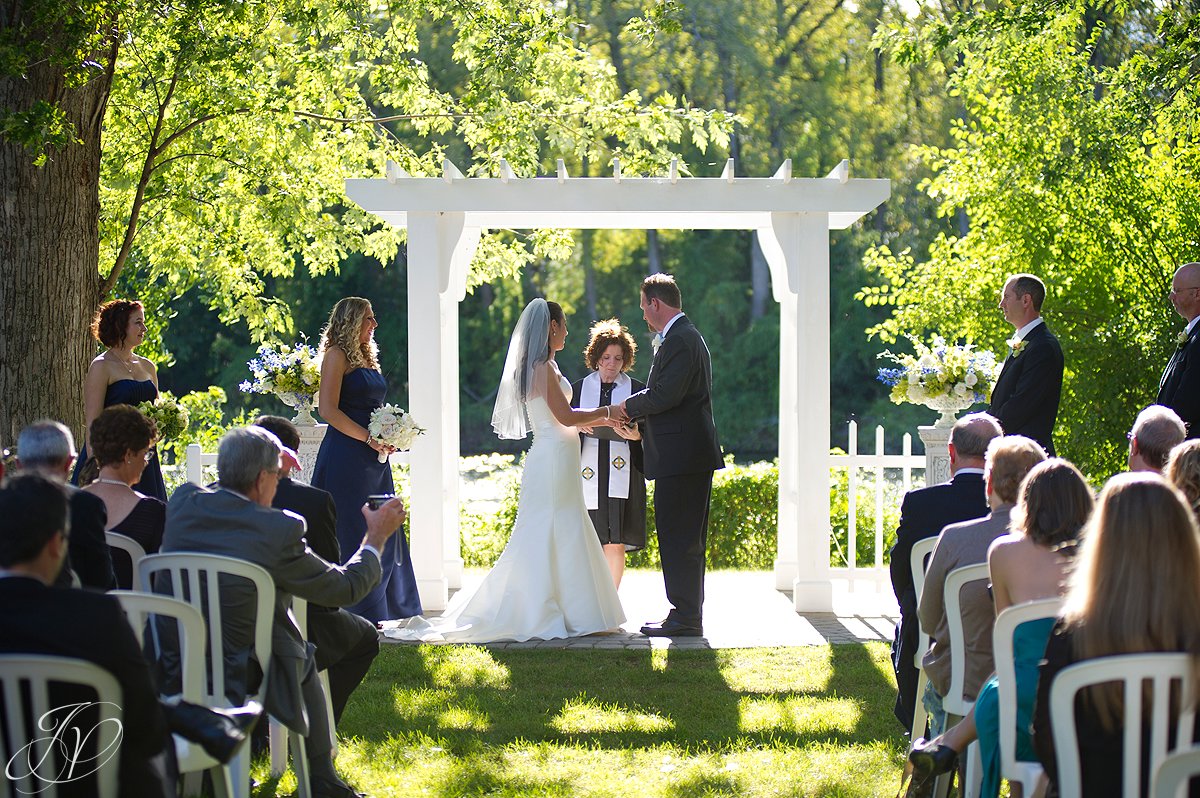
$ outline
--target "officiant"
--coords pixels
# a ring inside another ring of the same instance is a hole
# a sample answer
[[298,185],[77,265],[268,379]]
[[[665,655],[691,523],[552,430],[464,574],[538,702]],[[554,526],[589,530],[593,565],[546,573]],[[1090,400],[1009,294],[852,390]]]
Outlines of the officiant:
[[[643,548],[646,543],[646,489],[642,463],[641,433],[636,425],[581,428],[581,477],[585,502],[598,536],[615,583],[618,588],[624,571],[626,553]],[[571,403],[573,407],[595,407],[617,404],[646,386],[625,373],[634,366],[637,346],[630,332],[615,318],[595,323],[590,330],[589,340],[584,352],[585,362],[591,374],[574,383]]]

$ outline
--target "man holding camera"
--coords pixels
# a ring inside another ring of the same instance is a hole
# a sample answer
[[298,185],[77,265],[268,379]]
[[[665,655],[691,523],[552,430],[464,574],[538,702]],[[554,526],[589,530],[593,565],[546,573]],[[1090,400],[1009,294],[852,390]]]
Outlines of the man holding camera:
[[[341,567],[324,560],[304,544],[305,523],[299,515],[271,507],[285,458],[295,456],[272,433],[260,427],[234,428],[221,439],[218,449],[218,482],[215,491],[187,483],[176,491],[169,502],[162,552],[199,552],[240,558],[261,566],[271,574],[276,588],[269,683],[264,703],[269,713],[289,728],[306,735],[313,795],[319,798],[357,795],[336,773],[332,759],[333,729],[328,727],[324,693],[317,675],[314,646],[305,641],[287,613],[293,595],[324,606],[341,607],[359,601],[380,579],[379,551],[404,520],[405,510],[399,499],[391,499],[376,510],[362,509],[368,527],[360,548]],[[222,587],[227,699],[240,705],[248,691],[247,675],[255,617],[253,591],[247,585]]]

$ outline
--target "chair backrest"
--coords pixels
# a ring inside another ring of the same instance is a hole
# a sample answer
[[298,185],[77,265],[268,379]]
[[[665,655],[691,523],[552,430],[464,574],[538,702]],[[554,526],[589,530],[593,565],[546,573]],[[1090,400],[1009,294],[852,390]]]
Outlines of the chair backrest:
[[1177,741],[1186,746],[1191,742],[1194,722],[1194,699],[1191,675],[1191,659],[1189,655],[1172,653],[1152,653],[1104,657],[1077,663],[1064,669],[1055,677],[1050,689],[1050,715],[1058,767],[1058,785],[1061,798],[1082,796],[1081,771],[1075,710],[1076,695],[1085,687],[1112,682],[1120,683],[1123,691],[1124,720],[1123,727],[1123,796],[1140,794],[1143,719],[1143,682],[1149,682],[1151,687],[1149,768],[1153,774],[1168,754],[1171,691],[1174,683],[1179,683],[1180,710],[1176,725]]
[[1195,746],[1167,756],[1153,774],[1151,794],[1154,798],[1181,798],[1187,794],[1186,790],[1191,778],[1200,776],[1200,748]]
[[[176,621],[180,632],[178,636],[180,648],[182,698],[193,703],[204,703],[205,669],[204,659],[207,630],[203,617],[198,609],[179,599],[164,595],[133,591],[114,590],[110,592],[121,604],[141,645],[147,622],[152,616],[167,617]],[[154,652],[157,659],[163,653],[155,638]],[[151,626],[152,633],[157,627]]]
[[947,575],[944,586],[944,604],[950,639],[951,681],[947,696],[943,696],[943,706],[948,713],[960,716],[968,714],[973,703],[964,696],[966,665],[965,633],[962,617],[961,591],[964,586],[971,582],[989,579],[987,563],[980,563],[955,569]]
[[[910,565],[918,607],[924,585],[928,558],[932,555],[938,539],[937,535],[917,541],[911,549],[910,558]],[[918,625],[918,644],[915,656],[915,667],[920,668],[925,654],[929,648],[929,634]],[[922,699],[918,696],[918,703]]]
[[1015,781],[1017,768],[1016,749],[1017,715],[1017,692],[1014,644],[1014,636],[1018,628],[1026,622],[1057,617],[1062,605],[1062,597],[1027,602],[1008,607],[997,616],[993,629],[993,648],[998,688],[1000,760],[1002,776]]
[[[118,798],[119,755],[122,732],[122,691],[114,675],[95,664],[84,660],[44,655],[0,655],[0,684],[3,690],[5,735],[0,735],[0,754],[4,758],[6,782],[10,778],[18,793],[38,795],[42,798],[57,798],[57,781],[67,779],[66,768],[74,766],[70,778],[82,778],[94,773],[98,798]],[[94,758],[75,762],[58,760],[64,752],[69,756],[75,749],[74,726],[67,720],[70,710],[51,700],[49,687],[51,683],[82,685],[96,691],[98,719],[93,729],[76,731],[88,735],[95,744]],[[25,725],[27,716],[32,722],[32,726]]]
[[[148,555],[139,562],[142,584],[153,585],[156,591],[163,590],[188,603],[200,611],[207,623],[210,686],[205,698],[223,705],[226,701],[224,664],[226,651],[222,630],[222,601],[220,581],[222,577],[234,577],[252,582],[255,592],[255,618],[253,640],[253,653],[264,673],[258,696],[265,694],[270,663],[275,590],[273,579],[267,571],[254,563],[226,556],[188,552]],[[158,573],[169,574],[169,582],[160,579],[152,581],[153,575]]]
[[132,590],[139,591],[143,589],[137,563],[146,555],[144,548],[135,540],[125,535],[111,531],[105,531],[107,545],[111,548],[117,549],[125,553],[131,561],[132,583]]

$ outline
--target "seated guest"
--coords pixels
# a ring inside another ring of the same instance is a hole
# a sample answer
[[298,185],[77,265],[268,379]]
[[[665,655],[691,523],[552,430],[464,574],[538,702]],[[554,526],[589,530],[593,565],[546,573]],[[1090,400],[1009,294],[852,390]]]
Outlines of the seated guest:
[[[107,510],[108,530],[124,535],[134,540],[149,554],[158,552],[163,537],[166,506],[160,499],[139,493],[133,487],[141,478],[157,436],[156,423],[130,405],[117,404],[103,409],[92,423],[89,431],[92,453],[99,467],[99,476],[83,489],[102,500]],[[113,557],[118,586],[122,589],[131,589],[133,565],[122,552]]]
[[1183,493],[1194,513],[1200,519],[1200,440],[1188,440],[1172,449],[1163,473],[1168,480]]
[[[270,670],[265,702],[268,712],[289,728],[306,735],[313,794],[319,798],[357,795],[335,772],[332,757],[333,730],[328,726],[324,692],[317,675],[314,647],[305,642],[287,612],[293,595],[324,606],[346,606],[362,599],[381,579],[379,552],[404,519],[403,503],[394,498],[375,512],[363,507],[367,530],[359,549],[341,567],[324,560],[304,544],[304,519],[292,513],[271,508],[286,450],[273,434],[258,426],[232,429],[218,443],[218,488],[211,490],[187,483],[175,491],[168,505],[163,552],[200,552],[234,557],[258,564],[270,573],[275,584],[271,663],[255,663]],[[227,699],[239,705],[250,688],[252,643],[255,607],[252,588],[232,586],[222,594]]]
[[[1034,467],[1021,484],[1018,502],[1012,513],[1012,532],[996,539],[989,548],[988,561],[996,614],[1011,606],[1061,595],[1079,535],[1093,508],[1093,493],[1080,472],[1065,460],[1053,458]],[[1000,777],[999,746],[999,700],[997,679],[994,675],[982,687],[970,714],[929,744],[917,744],[910,754],[915,773],[927,781],[954,768],[958,754],[978,737],[983,769],[981,795],[990,798],[998,797]],[[1054,620],[1048,618],[1024,623],[1014,633],[1013,651],[1017,686],[1017,760],[1036,761],[1029,732],[1037,685],[1038,669]],[[1011,784],[1010,795],[1019,796],[1020,784]]]
[[[316,669],[328,671],[330,697],[336,722],[340,722],[341,716],[350,695],[362,681],[379,651],[378,633],[374,624],[362,617],[341,608],[310,604],[308,608],[307,628],[308,638],[316,647]],[[340,563],[342,559],[336,532],[336,508],[332,497],[328,492],[291,479],[291,469],[286,464],[282,470],[272,506],[278,509],[290,510],[306,520],[305,541],[318,556],[331,563]],[[275,433],[285,447],[296,450],[301,446],[299,432],[291,422],[279,416],[262,416],[254,424]]]
[[[77,578],[80,587],[103,591],[116,587],[113,562],[105,538],[107,518],[106,507],[100,499],[70,486],[68,490],[71,520],[67,563],[56,576],[55,587],[71,587]],[[76,455],[72,433],[64,424],[50,420],[39,420],[22,429],[18,439],[21,469],[27,473],[37,473],[65,486]]]
[[[1023,436],[1013,435],[992,439],[985,453],[985,481],[990,511],[985,518],[949,525],[942,531],[930,561],[918,609],[922,628],[930,634],[930,648],[922,662],[929,680],[925,700],[930,712],[931,728],[940,733],[945,717],[941,704],[951,682],[951,656],[948,619],[944,602],[945,581],[950,572],[960,567],[986,563],[989,545],[1009,530],[1011,510],[1016,500],[1021,482],[1033,467],[1047,458],[1039,443]],[[974,699],[983,683],[994,670],[992,650],[993,603],[985,582],[975,581],[963,586],[960,598],[966,662],[963,692],[967,699]]]
[[[1157,652],[1183,652],[1192,656],[1194,672],[1200,672],[1200,532],[1184,495],[1156,474],[1117,474],[1102,489],[1092,520],[1084,534],[1077,566],[1071,576],[1062,616],[1047,645],[1039,679],[1033,724],[1035,749],[1049,779],[1051,795],[1058,795],[1058,771],[1049,706],[1051,688],[1055,675],[1073,663],[1114,655]],[[1124,718],[1118,684],[1089,687],[1085,701],[1076,703],[1076,724],[1080,736],[1081,794],[1093,798],[1117,798],[1122,795]],[[1140,794],[1148,795],[1148,774],[1143,767]],[[1193,785],[1190,795],[1200,794]]]
[[1140,412],[1129,435],[1129,445],[1128,462],[1130,471],[1147,471],[1161,473],[1171,450],[1186,438],[1186,429],[1183,422],[1172,409],[1159,405],[1151,405]]
[[988,511],[984,480],[984,452],[991,440],[1003,434],[999,422],[985,413],[965,415],[954,424],[949,439],[950,482],[909,491],[903,499],[895,544],[890,555],[890,576],[901,614],[892,646],[892,659],[898,690],[894,713],[906,730],[913,721],[917,686],[915,659],[919,635],[919,621],[917,617],[917,601],[910,562],[912,547],[921,540],[937,536],[947,524],[983,517]]

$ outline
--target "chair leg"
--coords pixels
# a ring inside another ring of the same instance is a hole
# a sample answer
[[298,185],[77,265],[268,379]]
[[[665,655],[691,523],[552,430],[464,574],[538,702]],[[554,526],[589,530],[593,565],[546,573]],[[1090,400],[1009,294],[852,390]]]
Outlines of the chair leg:
[[330,690],[328,670],[319,671],[319,677],[321,681],[325,698],[325,706],[328,718],[328,725],[331,732],[332,743],[331,756],[336,759],[337,753],[337,736],[334,731],[336,728]]
[[231,798],[250,798],[250,753],[248,745],[243,745],[241,749],[224,769],[228,771],[232,780],[232,789]]
[[912,751],[915,741],[924,736],[928,719],[926,710],[924,706],[923,697],[926,687],[927,679],[924,669],[920,668],[918,672],[916,700],[914,710],[914,716],[910,732],[910,739],[908,749],[908,754]]
[[275,778],[281,775],[287,770],[288,752],[288,740],[289,736],[288,729],[274,718],[270,718],[269,725],[270,775]]
[[982,772],[982,764],[979,746],[977,742],[973,742],[968,746],[965,762],[965,775],[959,793],[962,798],[979,798],[981,792]]
[[291,743],[292,759],[292,766],[297,782],[297,798],[312,798],[311,779],[307,759],[307,755],[304,737],[298,733],[288,731],[288,737]]

